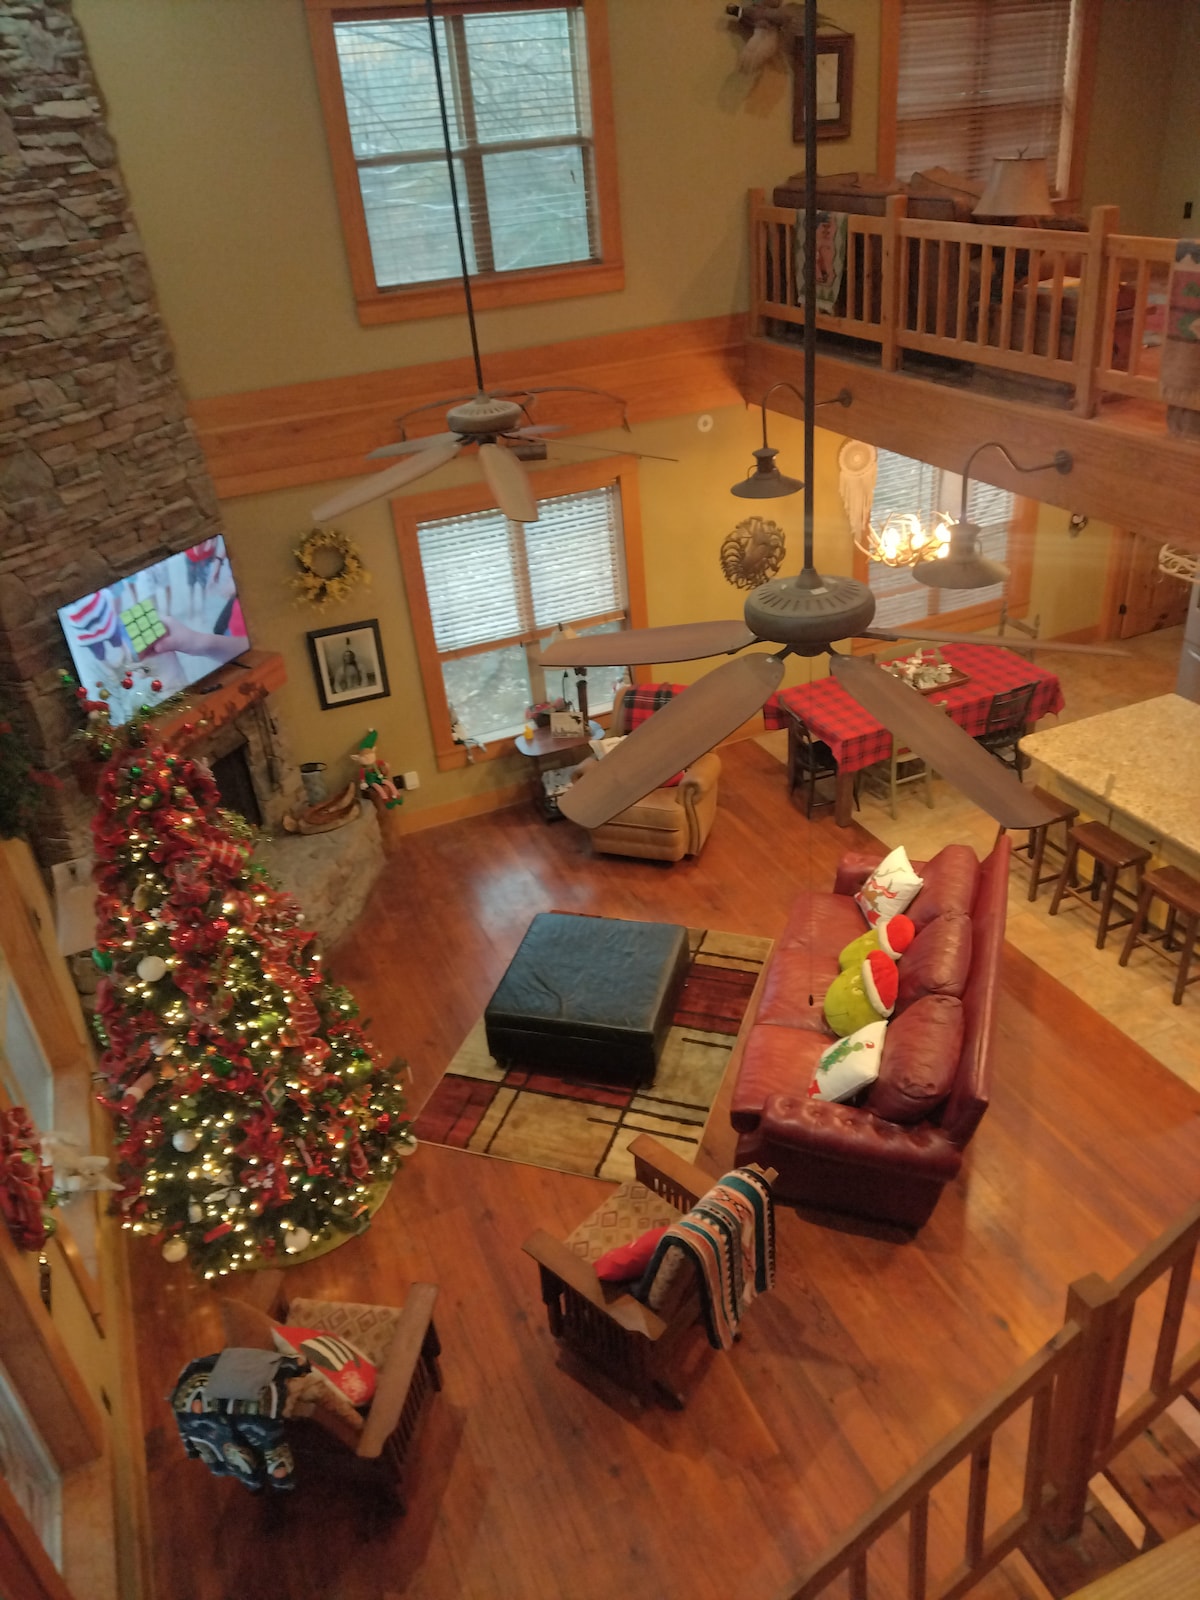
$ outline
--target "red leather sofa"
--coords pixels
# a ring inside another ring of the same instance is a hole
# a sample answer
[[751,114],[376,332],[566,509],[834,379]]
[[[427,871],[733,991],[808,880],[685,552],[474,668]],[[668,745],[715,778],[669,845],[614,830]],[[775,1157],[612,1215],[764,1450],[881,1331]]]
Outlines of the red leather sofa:
[[995,1004],[1005,923],[1010,840],[1005,834],[982,863],[968,845],[947,845],[932,861],[912,863],[926,883],[907,910],[918,932],[899,964],[899,998],[885,1038],[879,1078],[859,1104],[824,1102],[808,1097],[820,1054],[833,1039],[822,1014],[823,995],[838,972],[837,954],[867,926],[853,895],[884,853],[843,856],[831,893],[806,891],[798,897],[782,938],[772,953],[750,1024],[740,1039],[730,1118],[738,1134],[737,1161],[772,1167],[780,1173],[774,1192],[781,1198],[917,1229],[929,1218],[945,1184],[958,1177],[967,1145],[987,1108]]

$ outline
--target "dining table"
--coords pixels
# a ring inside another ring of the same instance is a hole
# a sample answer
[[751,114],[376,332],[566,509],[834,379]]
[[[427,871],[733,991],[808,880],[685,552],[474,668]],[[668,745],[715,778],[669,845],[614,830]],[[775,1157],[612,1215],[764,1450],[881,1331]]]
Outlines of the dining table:
[[[802,719],[812,737],[827,744],[837,765],[834,817],[839,826],[849,826],[854,818],[854,774],[890,757],[893,734],[867,711],[831,676],[776,691],[762,709],[767,730],[787,727],[789,712]],[[1034,665],[1016,651],[993,645],[965,643],[939,646],[940,661],[956,669],[956,682],[933,689],[926,697],[936,704],[944,704],[950,717],[973,738],[984,733],[991,705],[995,697],[1031,683],[1035,686],[1026,721],[1027,732],[1042,716],[1060,713],[1065,703],[1058,675]]]

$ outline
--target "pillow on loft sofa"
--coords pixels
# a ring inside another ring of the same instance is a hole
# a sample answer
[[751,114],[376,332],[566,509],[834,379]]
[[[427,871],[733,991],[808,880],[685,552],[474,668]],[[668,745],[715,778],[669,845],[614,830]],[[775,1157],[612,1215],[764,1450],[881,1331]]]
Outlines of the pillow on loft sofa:
[[980,874],[980,865],[974,850],[966,844],[949,844],[921,867],[922,888],[908,913],[918,933],[934,919],[945,915],[970,914],[974,903]]
[[960,998],[965,991],[970,969],[973,944],[973,925],[970,917],[962,914],[940,916],[923,928],[899,960],[897,1007],[903,1010],[925,995],[946,995]]
[[958,1071],[964,1034],[964,1014],[961,1000],[943,995],[927,995],[917,1000],[889,1024],[877,1078],[866,1099],[866,1108],[882,1119],[899,1124],[912,1124],[926,1120],[949,1095]]

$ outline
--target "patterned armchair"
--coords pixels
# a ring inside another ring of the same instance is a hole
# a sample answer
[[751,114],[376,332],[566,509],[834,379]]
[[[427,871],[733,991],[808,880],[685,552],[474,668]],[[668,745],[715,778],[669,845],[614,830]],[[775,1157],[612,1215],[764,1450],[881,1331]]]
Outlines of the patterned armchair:
[[364,1416],[344,1401],[296,1410],[289,1423],[289,1439],[302,1475],[306,1461],[321,1471],[331,1466],[343,1477],[348,1467],[375,1483],[400,1512],[405,1510],[404,1490],[412,1449],[434,1394],[443,1386],[439,1365],[440,1343],[431,1317],[438,1290],[433,1284],[413,1284],[402,1308],[303,1299],[287,1300],[283,1271],[263,1271],[250,1286],[254,1303],[226,1298],[221,1307],[226,1344],[273,1349],[272,1321],[320,1331],[351,1342],[377,1367],[376,1391]]
[[[630,1243],[649,1229],[677,1223],[721,1180],[703,1166],[687,1162],[649,1135],[639,1135],[629,1146],[635,1165],[635,1180],[623,1184],[561,1241],[541,1229],[524,1242],[523,1250],[537,1262],[551,1333],[561,1344],[601,1370],[641,1400],[682,1409],[685,1383],[689,1387],[712,1340],[698,1269],[677,1251],[665,1258],[644,1301],[631,1294],[632,1285],[601,1282],[593,1264],[612,1247]],[[770,1205],[759,1244],[774,1265]],[[768,1187],[776,1174],[754,1168]]]
[[[589,833],[596,852],[673,861],[700,854],[715,819],[720,760],[713,751],[693,762],[677,785],[660,787]],[[666,683],[620,689],[614,701],[610,730],[611,735],[625,735],[685,686]]]

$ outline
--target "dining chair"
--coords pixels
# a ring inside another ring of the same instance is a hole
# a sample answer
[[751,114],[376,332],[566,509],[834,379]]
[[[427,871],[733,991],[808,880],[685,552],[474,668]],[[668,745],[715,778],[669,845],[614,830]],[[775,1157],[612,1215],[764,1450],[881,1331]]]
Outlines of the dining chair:
[[995,696],[990,705],[984,729],[976,738],[976,742],[985,748],[1023,781],[1023,771],[1032,761],[1019,750],[1019,741],[1027,731],[1028,713],[1037,685],[1031,682]]
[[[832,809],[836,802],[837,763],[828,744],[813,738],[803,718],[790,708],[785,707],[788,733],[787,770],[788,793],[803,809],[806,817],[812,818],[814,811]],[[798,803],[795,798],[798,791],[801,797]]]
[[[856,800],[860,788],[864,787],[888,801],[892,820],[897,819],[897,795],[901,788],[918,783],[923,784],[925,803],[929,809],[935,808],[932,781],[936,774],[924,759],[907,747],[897,745],[893,738],[890,756],[856,774]],[[948,715],[950,706],[944,701],[932,702],[934,708]]]

